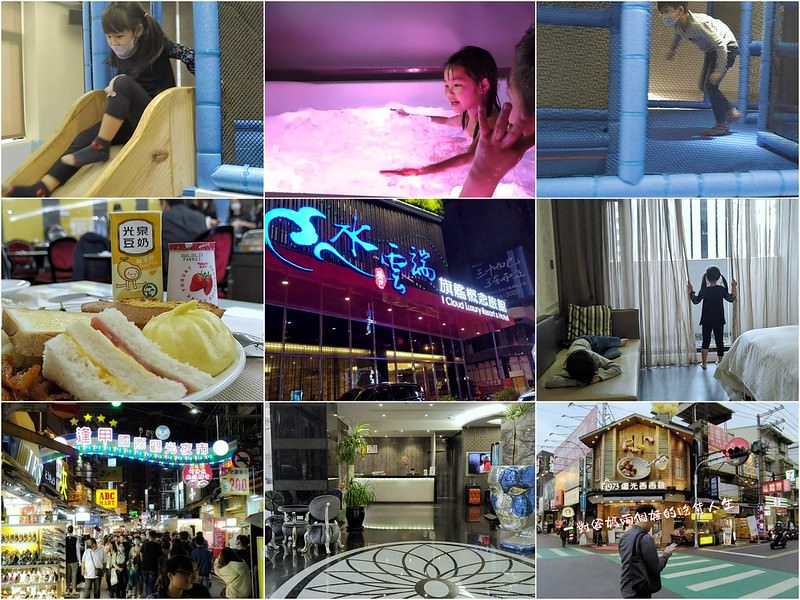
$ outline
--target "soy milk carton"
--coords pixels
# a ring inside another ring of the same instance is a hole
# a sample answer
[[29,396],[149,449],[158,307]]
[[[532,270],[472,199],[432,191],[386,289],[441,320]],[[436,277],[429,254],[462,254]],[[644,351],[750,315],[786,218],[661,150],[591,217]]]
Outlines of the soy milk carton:
[[133,212],[113,212],[109,215],[112,258],[112,282],[113,296],[115,300],[137,298],[163,300],[163,279],[161,233],[161,211],[135,211]]

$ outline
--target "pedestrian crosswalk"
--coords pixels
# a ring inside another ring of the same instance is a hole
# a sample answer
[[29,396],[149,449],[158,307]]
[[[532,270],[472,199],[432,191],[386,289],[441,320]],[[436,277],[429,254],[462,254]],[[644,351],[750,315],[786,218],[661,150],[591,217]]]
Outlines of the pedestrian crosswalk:
[[[796,574],[762,568],[754,568],[750,565],[687,554],[673,556],[661,574],[662,586],[682,597],[689,598],[707,597],[732,599],[737,598],[798,598],[800,587]],[[606,556],[615,563],[619,563],[619,556]]]
[[536,554],[538,559],[544,559],[565,558],[585,556],[593,556],[594,553],[584,549],[568,546],[564,548],[538,548]]

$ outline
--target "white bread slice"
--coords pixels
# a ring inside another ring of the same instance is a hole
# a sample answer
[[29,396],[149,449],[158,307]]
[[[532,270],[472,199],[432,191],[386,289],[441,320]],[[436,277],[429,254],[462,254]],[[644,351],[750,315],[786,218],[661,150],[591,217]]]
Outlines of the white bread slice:
[[124,350],[128,352],[148,370],[156,374],[179,382],[190,392],[195,392],[206,388],[213,384],[213,378],[208,374],[190,365],[181,362],[162,352],[158,346],[146,338],[143,333],[118,310],[110,308],[94,316],[91,322],[92,327],[101,331],[110,338],[114,346],[124,346]]
[[161,378],[149,372],[132,358],[116,347],[100,332],[92,328],[88,322],[76,322],[69,326],[66,332],[53,338],[45,344],[43,368],[43,375],[58,384],[79,400],[112,401],[151,400],[177,400],[185,396],[186,389],[176,382]]
[[44,346],[47,341],[62,333],[72,324],[78,322],[89,323],[91,316],[84,313],[53,310],[40,310],[24,308],[5,308],[3,312],[2,327],[13,343],[15,351],[24,356],[41,358],[44,351]]

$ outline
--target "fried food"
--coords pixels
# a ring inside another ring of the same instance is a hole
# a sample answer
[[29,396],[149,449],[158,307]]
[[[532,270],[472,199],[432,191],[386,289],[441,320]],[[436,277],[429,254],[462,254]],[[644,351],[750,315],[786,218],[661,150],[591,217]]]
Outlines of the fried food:
[[41,373],[41,365],[37,364],[27,368],[15,369],[12,354],[3,354],[2,359],[2,401],[20,401],[24,400],[41,401],[73,400],[72,396],[63,390],[55,383],[43,377]]

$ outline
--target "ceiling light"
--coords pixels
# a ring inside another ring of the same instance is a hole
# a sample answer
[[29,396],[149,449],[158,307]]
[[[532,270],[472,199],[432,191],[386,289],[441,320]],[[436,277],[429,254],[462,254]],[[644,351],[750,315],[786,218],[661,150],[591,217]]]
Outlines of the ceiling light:
[[420,316],[419,315],[418,320],[422,320],[423,318],[424,317]]
[[289,283],[290,282],[286,280],[282,280],[281,283],[283,285],[288,285]]
[[344,297],[345,301],[350,301],[350,297],[345,297],[345,299]]
[[388,308],[387,311],[388,312],[392,312],[392,308]]

